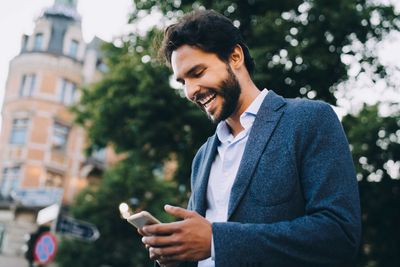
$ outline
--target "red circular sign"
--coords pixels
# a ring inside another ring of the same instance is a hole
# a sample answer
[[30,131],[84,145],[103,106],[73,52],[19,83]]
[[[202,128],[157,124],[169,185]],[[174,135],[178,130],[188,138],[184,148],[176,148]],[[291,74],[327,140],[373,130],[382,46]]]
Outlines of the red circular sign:
[[56,236],[49,232],[45,232],[40,235],[35,244],[34,249],[34,258],[36,262],[43,265],[48,263],[52,261],[54,258],[56,254],[57,248]]

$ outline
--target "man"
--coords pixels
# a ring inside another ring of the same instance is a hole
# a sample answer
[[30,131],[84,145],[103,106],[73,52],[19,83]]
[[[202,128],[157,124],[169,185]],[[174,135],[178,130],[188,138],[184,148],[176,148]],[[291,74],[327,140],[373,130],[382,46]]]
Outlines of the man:
[[260,91],[251,80],[254,64],[237,28],[225,17],[213,11],[198,11],[187,15],[179,22],[166,29],[162,50],[173,71],[177,81],[183,83],[186,97],[201,108],[217,126],[216,132],[199,150],[193,161],[191,182],[192,190],[188,210],[179,207],[165,206],[165,211],[183,220],[172,223],[145,226],[139,232],[145,236],[141,239],[150,251],[150,257],[163,266],[214,266],[218,267],[245,266],[342,266],[352,262],[356,254],[360,238],[360,212],[357,182],[347,141],[339,121],[329,105],[319,101],[295,99],[285,99],[266,89]]

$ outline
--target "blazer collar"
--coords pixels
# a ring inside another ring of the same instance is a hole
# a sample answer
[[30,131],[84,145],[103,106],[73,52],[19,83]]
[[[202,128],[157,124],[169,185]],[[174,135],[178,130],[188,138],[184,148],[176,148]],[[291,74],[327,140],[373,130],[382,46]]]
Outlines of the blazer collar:
[[206,145],[204,158],[203,156],[202,161],[202,165],[198,175],[195,182],[192,194],[194,201],[194,207],[193,209],[201,215],[205,216],[206,211],[207,207],[207,189],[211,166],[214,160],[215,156],[217,152],[217,148],[220,142],[216,134],[215,134],[209,138]]
[[[242,198],[250,182],[256,166],[262,153],[270,138],[283,112],[281,108],[287,102],[280,96],[270,90],[264,100],[258,112],[249,135],[247,143],[231,193],[228,210],[228,221]],[[194,205],[193,209],[201,215],[205,216],[207,205],[207,188],[211,167],[216,155],[218,146],[220,142],[216,134],[208,139],[205,150],[205,154],[202,160],[203,165],[195,182],[192,194]]]
[[228,221],[240,202],[240,201],[247,189],[263,151],[268,143],[273,132],[283,113],[284,109],[282,108],[286,103],[283,97],[279,96],[274,91],[269,91],[260,108],[249,135],[244,153],[231,192],[228,210]]

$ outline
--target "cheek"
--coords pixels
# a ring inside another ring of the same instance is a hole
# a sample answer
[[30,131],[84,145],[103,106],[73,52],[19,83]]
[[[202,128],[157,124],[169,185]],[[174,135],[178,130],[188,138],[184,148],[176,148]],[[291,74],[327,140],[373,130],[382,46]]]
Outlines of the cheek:
[[203,85],[212,88],[219,88],[221,82],[225,80],[227,76],[226,74],[226,70],[222,68],[215,68],[207,71],[207,72],[201,79]]

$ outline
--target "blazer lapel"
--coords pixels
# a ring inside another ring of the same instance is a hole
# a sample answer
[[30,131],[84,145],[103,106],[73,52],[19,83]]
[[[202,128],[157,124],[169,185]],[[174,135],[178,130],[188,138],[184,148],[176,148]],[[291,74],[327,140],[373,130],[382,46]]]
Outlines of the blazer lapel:
[[269,91],[260,108],[249,135],[246,146],[235,181],[232,188],[229,202],[228,213],[228,220],[229,220],[247,189],[259,160],[280,118],[283,113],[283,109],[279,109],[285,104],[285,99],[271,91]]
[[208,141],[205,151],[205,154],[202,160],[204,164],[199,171],[199,175],[195,182],[193,190],[194,206],[194,210],[200,214],[200,215],[205,216],[206,211],[207,207],[207,195],[206,195],[211,166],[214,160],[216,153],[217,148],[219,144],[219,141],[215,133]]

